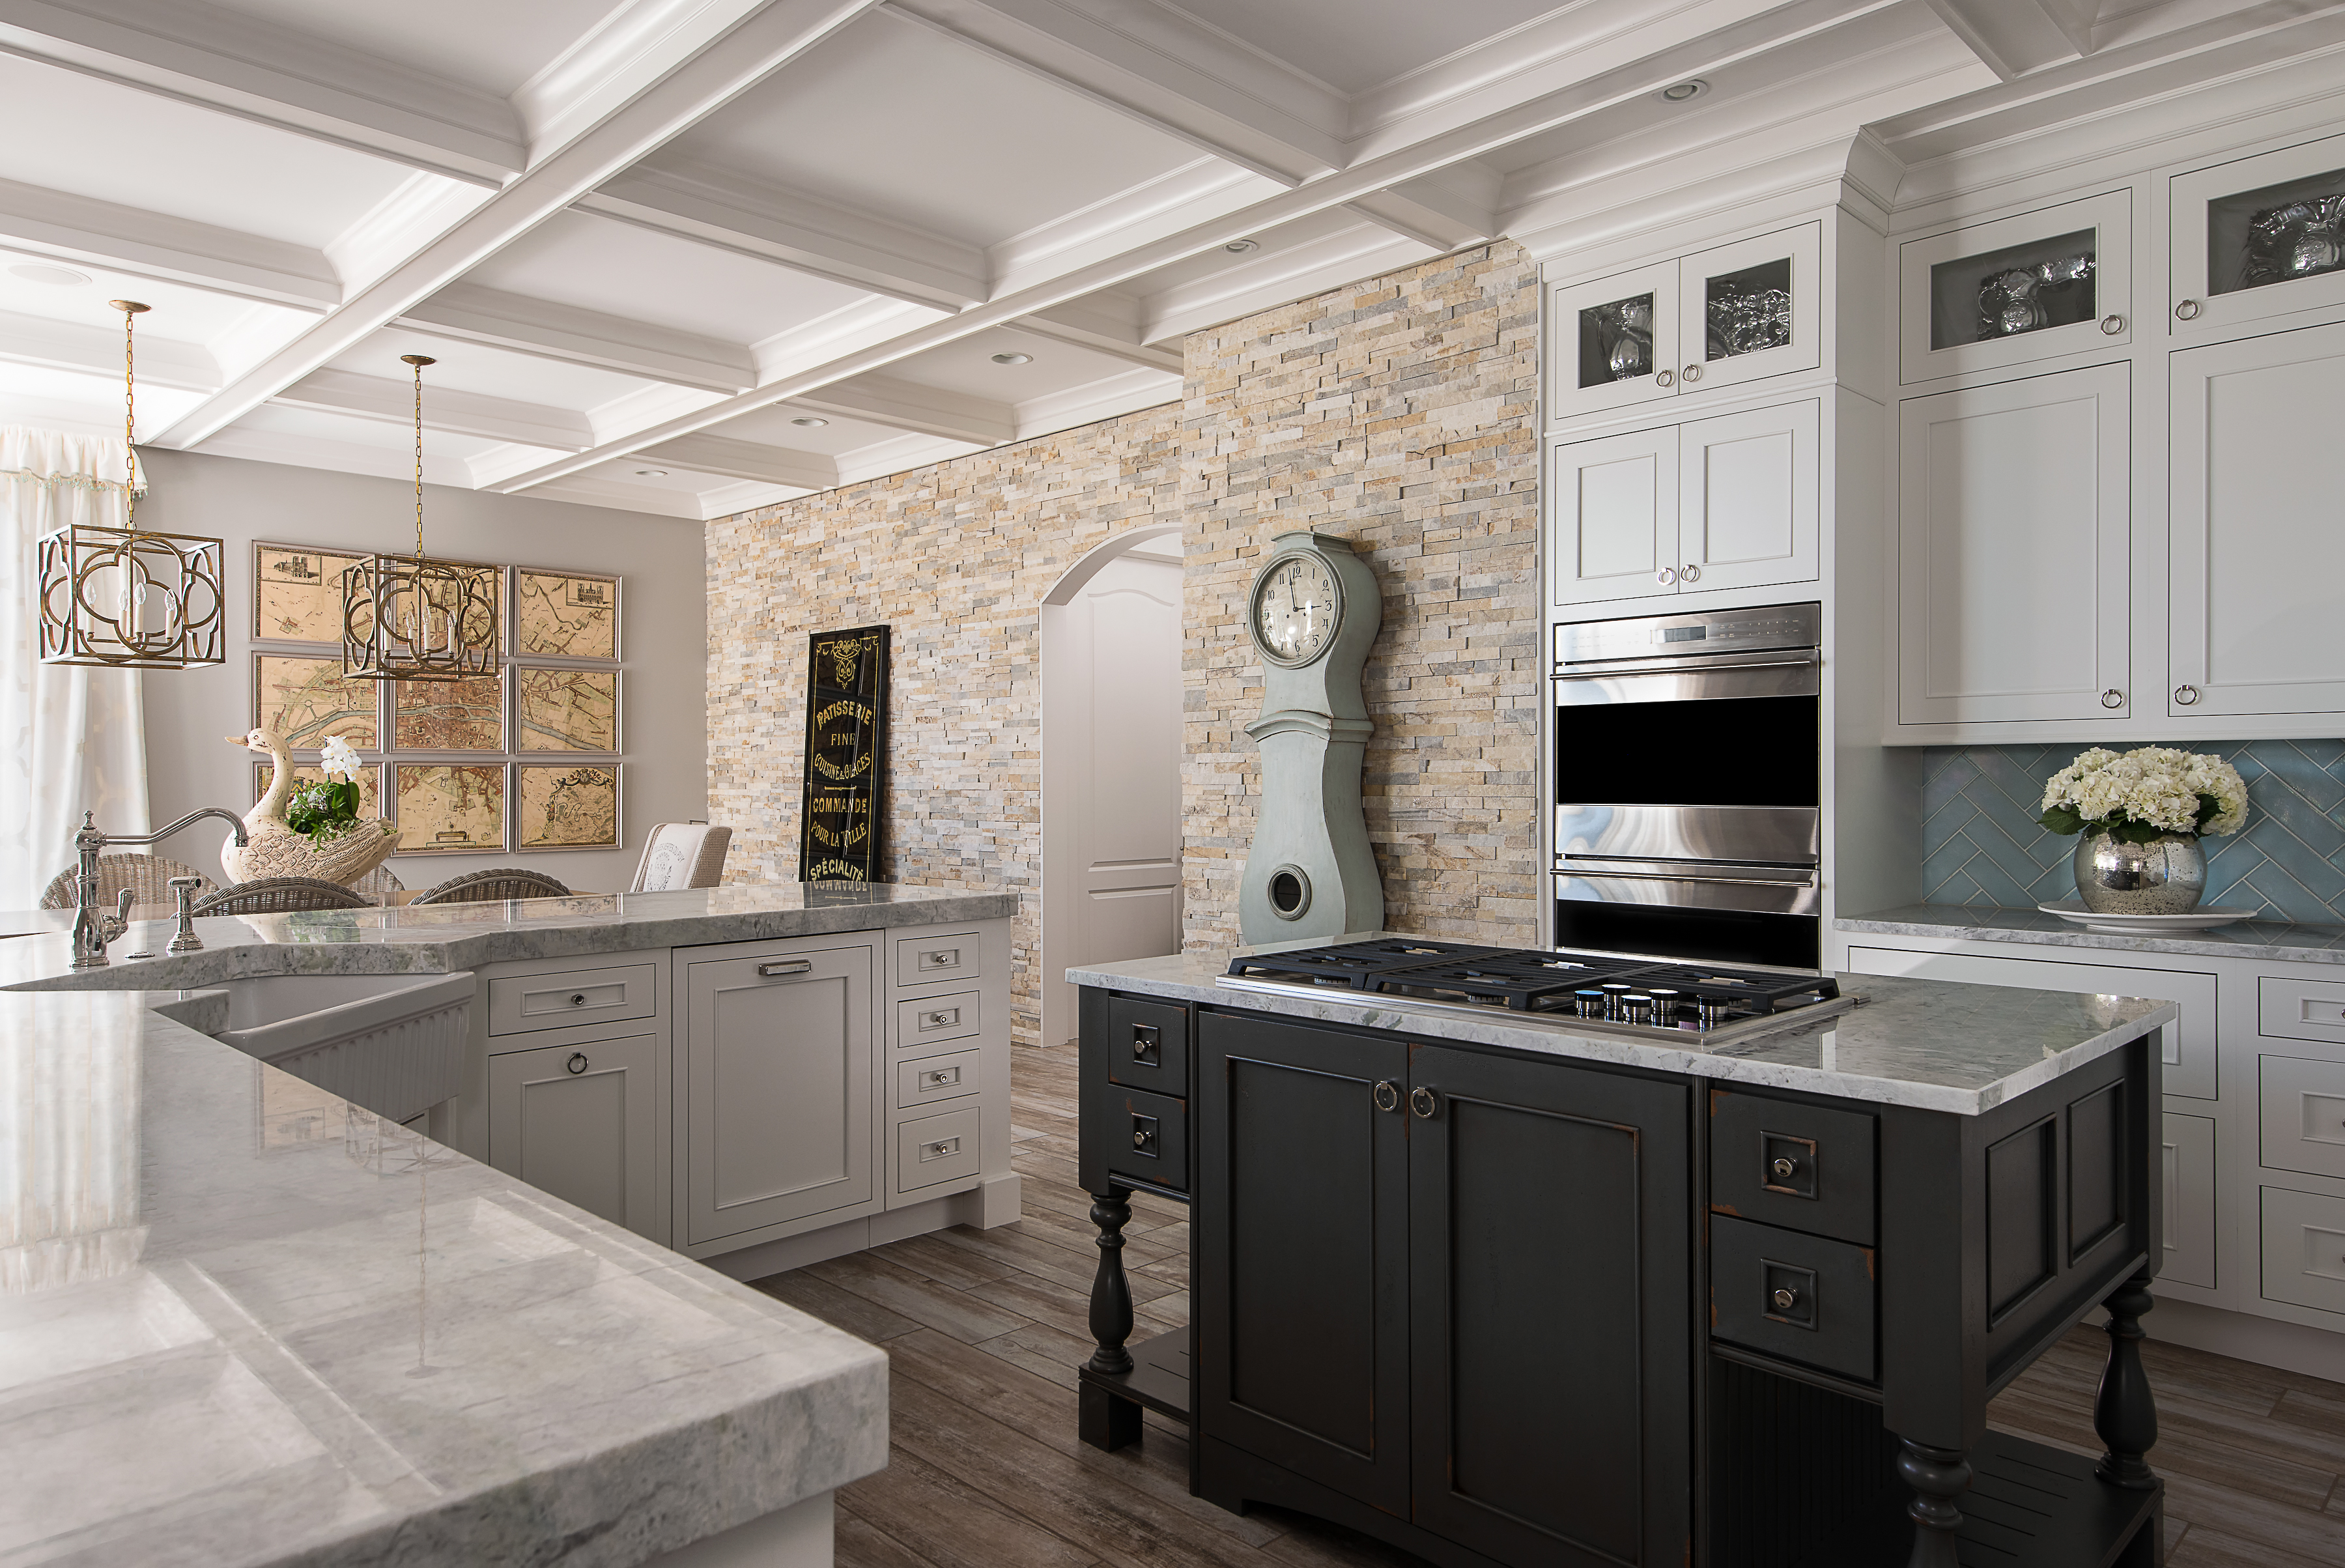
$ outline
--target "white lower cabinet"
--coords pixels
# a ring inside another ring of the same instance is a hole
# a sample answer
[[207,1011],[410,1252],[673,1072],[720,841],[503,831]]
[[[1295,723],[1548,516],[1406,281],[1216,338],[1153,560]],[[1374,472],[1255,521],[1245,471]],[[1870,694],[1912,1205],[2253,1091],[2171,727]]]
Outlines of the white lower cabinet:
[[2262,1295],[2268,1299],[2345,1315],[2345,1197],[2265,1186],[2261,1192]]
[[493,1054],[489,1060],[490,1164],[523,1181],[655,1241],[665,1242],[669,1234],[667,1152],[663,1135],[664,1084],[670,1067],[664,1033],[582,1041]]
[[2216,1122],[2211,1117],[2167,1113],[2162,1117],[2162,1156],[2164,1262],[2159,1272],[2161,1280],[2212,1289],[2218,1286]]
[[873,1085],[878,1003],[877,948],[867,943],[824,947],[777,942],[753,956],[688,960],[678,966],[683,1030],[679,1080],[685,1146],[685,1241],[693,1245],[869,1203],[875,1193]]

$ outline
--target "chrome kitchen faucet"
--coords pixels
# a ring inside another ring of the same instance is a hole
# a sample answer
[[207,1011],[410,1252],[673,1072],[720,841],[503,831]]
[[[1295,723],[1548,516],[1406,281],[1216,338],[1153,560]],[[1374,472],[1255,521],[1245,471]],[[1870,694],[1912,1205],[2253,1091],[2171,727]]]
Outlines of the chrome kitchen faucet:
[[109,835],[94,826],[94,811],[86,811],[73,839],[78,860],[76,881],[76,917],[73,931],[73,970],[107,966],[107,945],[126,931],[133,895],[128,888],[121,890],[115,914],[105,914],[97,904],[98,857],[109,845],[150,845],[173,835],[206,817],[218,817],[232,825],[234,843],[242,848],[249,842],[242,820],[222,808],[202,808],[161,830],[144,835]]

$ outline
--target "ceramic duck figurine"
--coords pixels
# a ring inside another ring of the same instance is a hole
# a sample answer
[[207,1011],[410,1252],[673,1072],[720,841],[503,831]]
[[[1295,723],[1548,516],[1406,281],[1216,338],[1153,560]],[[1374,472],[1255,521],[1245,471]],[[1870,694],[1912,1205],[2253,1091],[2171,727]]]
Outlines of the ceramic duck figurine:
[[286,820],[284,808],[294,786],[293,764],[282,741],[267,728],[256,728],[245,734],[226,737],[227,742],[269,756],[273,769],[269,790],[243,819],[249,842],[239,849],[231,838],[222,845],[221,865],[236,883],[269,877],[310,877],[349,885],[388,860],[399,842],[397,827],[379,818],[359,821],[350,830],[321,846],[292,829]]

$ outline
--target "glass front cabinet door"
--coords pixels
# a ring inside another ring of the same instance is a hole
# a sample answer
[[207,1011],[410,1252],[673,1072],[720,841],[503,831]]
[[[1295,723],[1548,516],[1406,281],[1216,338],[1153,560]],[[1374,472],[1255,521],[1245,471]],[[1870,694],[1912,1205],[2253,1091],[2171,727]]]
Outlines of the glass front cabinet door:
[[2176,338],[2187,340],[2228,336],[2230,329],[2263,318],[2345,304],[2345,137],[2335,137],[2171,177],[2169,185],[2171,236],[2170,325]]
[[2127,344],[2131,338],[2131,191],[2121,189],[2046,209],[1905,241],[1900,247],[1900,379],[1903,385]]
[[1816,369],[1822,362],[1820,316],[1821,223],[1809,223],[1612,277],[1557,288],[1549,300],[1552,418],[1561,420],[1636,403],[1694,395],[1768,377]]

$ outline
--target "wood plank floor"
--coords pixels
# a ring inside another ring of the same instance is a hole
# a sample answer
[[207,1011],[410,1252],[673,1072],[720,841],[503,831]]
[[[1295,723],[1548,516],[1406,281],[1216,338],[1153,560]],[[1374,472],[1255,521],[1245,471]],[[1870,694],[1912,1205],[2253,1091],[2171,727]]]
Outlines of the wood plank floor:
[[[1024,1189],[1022,1221],[988,1232],[959,1227],[768,1278],[756,1287],[887,1349],[891,1361],[891,1465],[838,1493],[838,1560],[842,1568],[1334,1568],[1416,1564],[1420,1560],[1327,1522],[1270,1508],[1240,1518],[1188,1495],[1185,1432],[1151,1414],[1142,1444],[1108,1455],[1078,1441],[1074,1366],[1091,1351],[1084,1321],[1097,1252],[1076,1170],[1076,1094],[1072,1050],[1013,1049],[1013,1137]],[[2161,1439],[2150,1460],[2168,1481],[2167,1533],[2171,1568],[2336,1568],[2345,1557],[2345,1386],[2153,1342],[2145,1350],[2160,1411]],[[1994,1425],[2060,1446],[2096,1455],[2089,1412],[2106,1342],[2096,1330],[2078,1330],[2046,1355],[1992,1407]],[[1139,1338],[1188,1321],[1186,1209],[1138,1194],[1126,1247]]]

